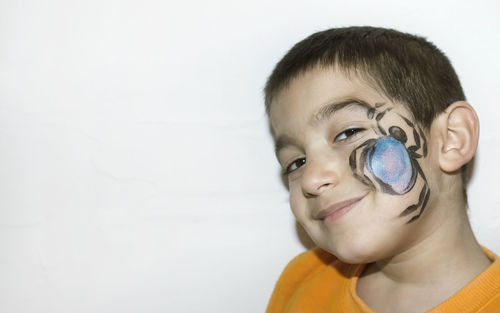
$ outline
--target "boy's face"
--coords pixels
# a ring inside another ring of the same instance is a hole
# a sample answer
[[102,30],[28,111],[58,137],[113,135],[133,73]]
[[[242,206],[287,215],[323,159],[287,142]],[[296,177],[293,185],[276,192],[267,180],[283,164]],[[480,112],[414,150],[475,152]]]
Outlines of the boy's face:
[[277,155],[289,187],[291,208],[298,221],[317,244],[347,262],[355,263],[372,262],[393,256],[421,240],[436,224],[436,214],[432,212],[433,196],[438,189],[438,174],[440,170],[432,150],[430,140],[403,105],[392,101],[355,76],[348,78],[338,70],[315,68],[293,80],[271,103],[270,120],[276,142]]

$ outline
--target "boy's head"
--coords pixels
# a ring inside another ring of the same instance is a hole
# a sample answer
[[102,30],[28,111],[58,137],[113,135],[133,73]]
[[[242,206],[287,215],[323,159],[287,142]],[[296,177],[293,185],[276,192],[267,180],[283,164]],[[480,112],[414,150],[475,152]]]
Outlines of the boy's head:
[[[438,228],[448,215],[456,216],[457,208],[464,205],[460,170],[474,155],[477,142],[477,118],[472,108],[464,101],[464,95],[457,77],[447,58],[434,46],[423,39],[391,30],[367,27],[353,27],[329,30],[314,34],[294,46],[277,65],[266,85],[266,107],[269,114],[278,157],[289,185],[291,207],[298,220],[317,244],[348,262],[369,262],[392,256],[396,250],[405,249]],[[445,209],[431,210],[446,205]]]

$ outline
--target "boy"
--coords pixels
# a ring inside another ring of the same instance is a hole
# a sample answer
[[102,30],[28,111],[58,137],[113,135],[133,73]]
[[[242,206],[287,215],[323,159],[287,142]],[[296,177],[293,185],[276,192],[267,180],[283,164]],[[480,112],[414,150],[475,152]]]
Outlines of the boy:
[[265,100],[276,151],[290,195],[291,210],[318,247],[300,255],[288,264],[276,285],[267,309],[268,313],[353,312],[500,312],[500,258],[477,243],[466,215],[466,170],[476,151],[479,133],[478,117],[472,107],[467,103],[458,79],[449,61],[438,48],[422,38],[388,29],[365,27],[352,27],[327,30],[314,34],[294,46],[277,65],[266,84]]

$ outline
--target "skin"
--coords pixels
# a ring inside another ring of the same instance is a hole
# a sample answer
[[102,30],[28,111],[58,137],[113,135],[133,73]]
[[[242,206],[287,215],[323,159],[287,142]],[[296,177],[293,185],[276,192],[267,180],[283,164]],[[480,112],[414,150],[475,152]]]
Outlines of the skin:
[[[367,115],[367,107],[355,105],[341,105],[332,110],[331,104],[354,100],[361,101],[374,109],[381,103],[392,109],[380,122],[385,130],[396,125],[411,135],[413,130],[401,117],[414,121],[409,111],[401,104],[392,101],[360,79],[354,76],[347,77],[339,70],[314,68],[296,78],[276,96],[271,104],[270,115],[271,128],[276,141],[278,159],[284,170],[290,194],[291,209],[296,218],[316,244],[348,263],[368,263],[358,283],[357,292],[361,299],[378,312],[423,312],[437,305],[455,293],[486,268],[490,263],[475,239],[464,210],[459,173],[449,161],[451,152],[445,155],[447,127],[444,118],[439,118],[426,133],[428,150],[426,156],[417,160],[427,181],[419,174],[413,187],[405,194],[392,194],[383,191],[376,182],[372,185],[364,183],[355,175],[349,164],[349,157],[354,150],[368,140],[382,137],[375,124]],[[361,198],[344,214],[332,220],[318,218],[319,212],[343,201]],[[426,183],[431,192],[424,211],[413,223],[407,223],[408,219],[418,215],[418,210],[402,218],[400,213],[417,202]],[[373,174],[363,167],[362,172],[373,181]],[[447,166],[448,172],[441,170]],[[415,140],[408,136],[408,141]]]

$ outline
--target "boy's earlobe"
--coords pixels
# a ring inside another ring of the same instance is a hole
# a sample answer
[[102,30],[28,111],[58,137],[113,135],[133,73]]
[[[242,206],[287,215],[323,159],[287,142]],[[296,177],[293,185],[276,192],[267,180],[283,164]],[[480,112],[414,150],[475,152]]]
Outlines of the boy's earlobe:
[[477,147],[479,135],[479,121],[476,113],[470,104],[464,101],[458,101],[453,103],[438,117],[440,126],[441,144],[441,150],[439,154],[439,163],[442,170],[446,172],[453,172],[460,169],[464,165],[468,163],[475,155]]

